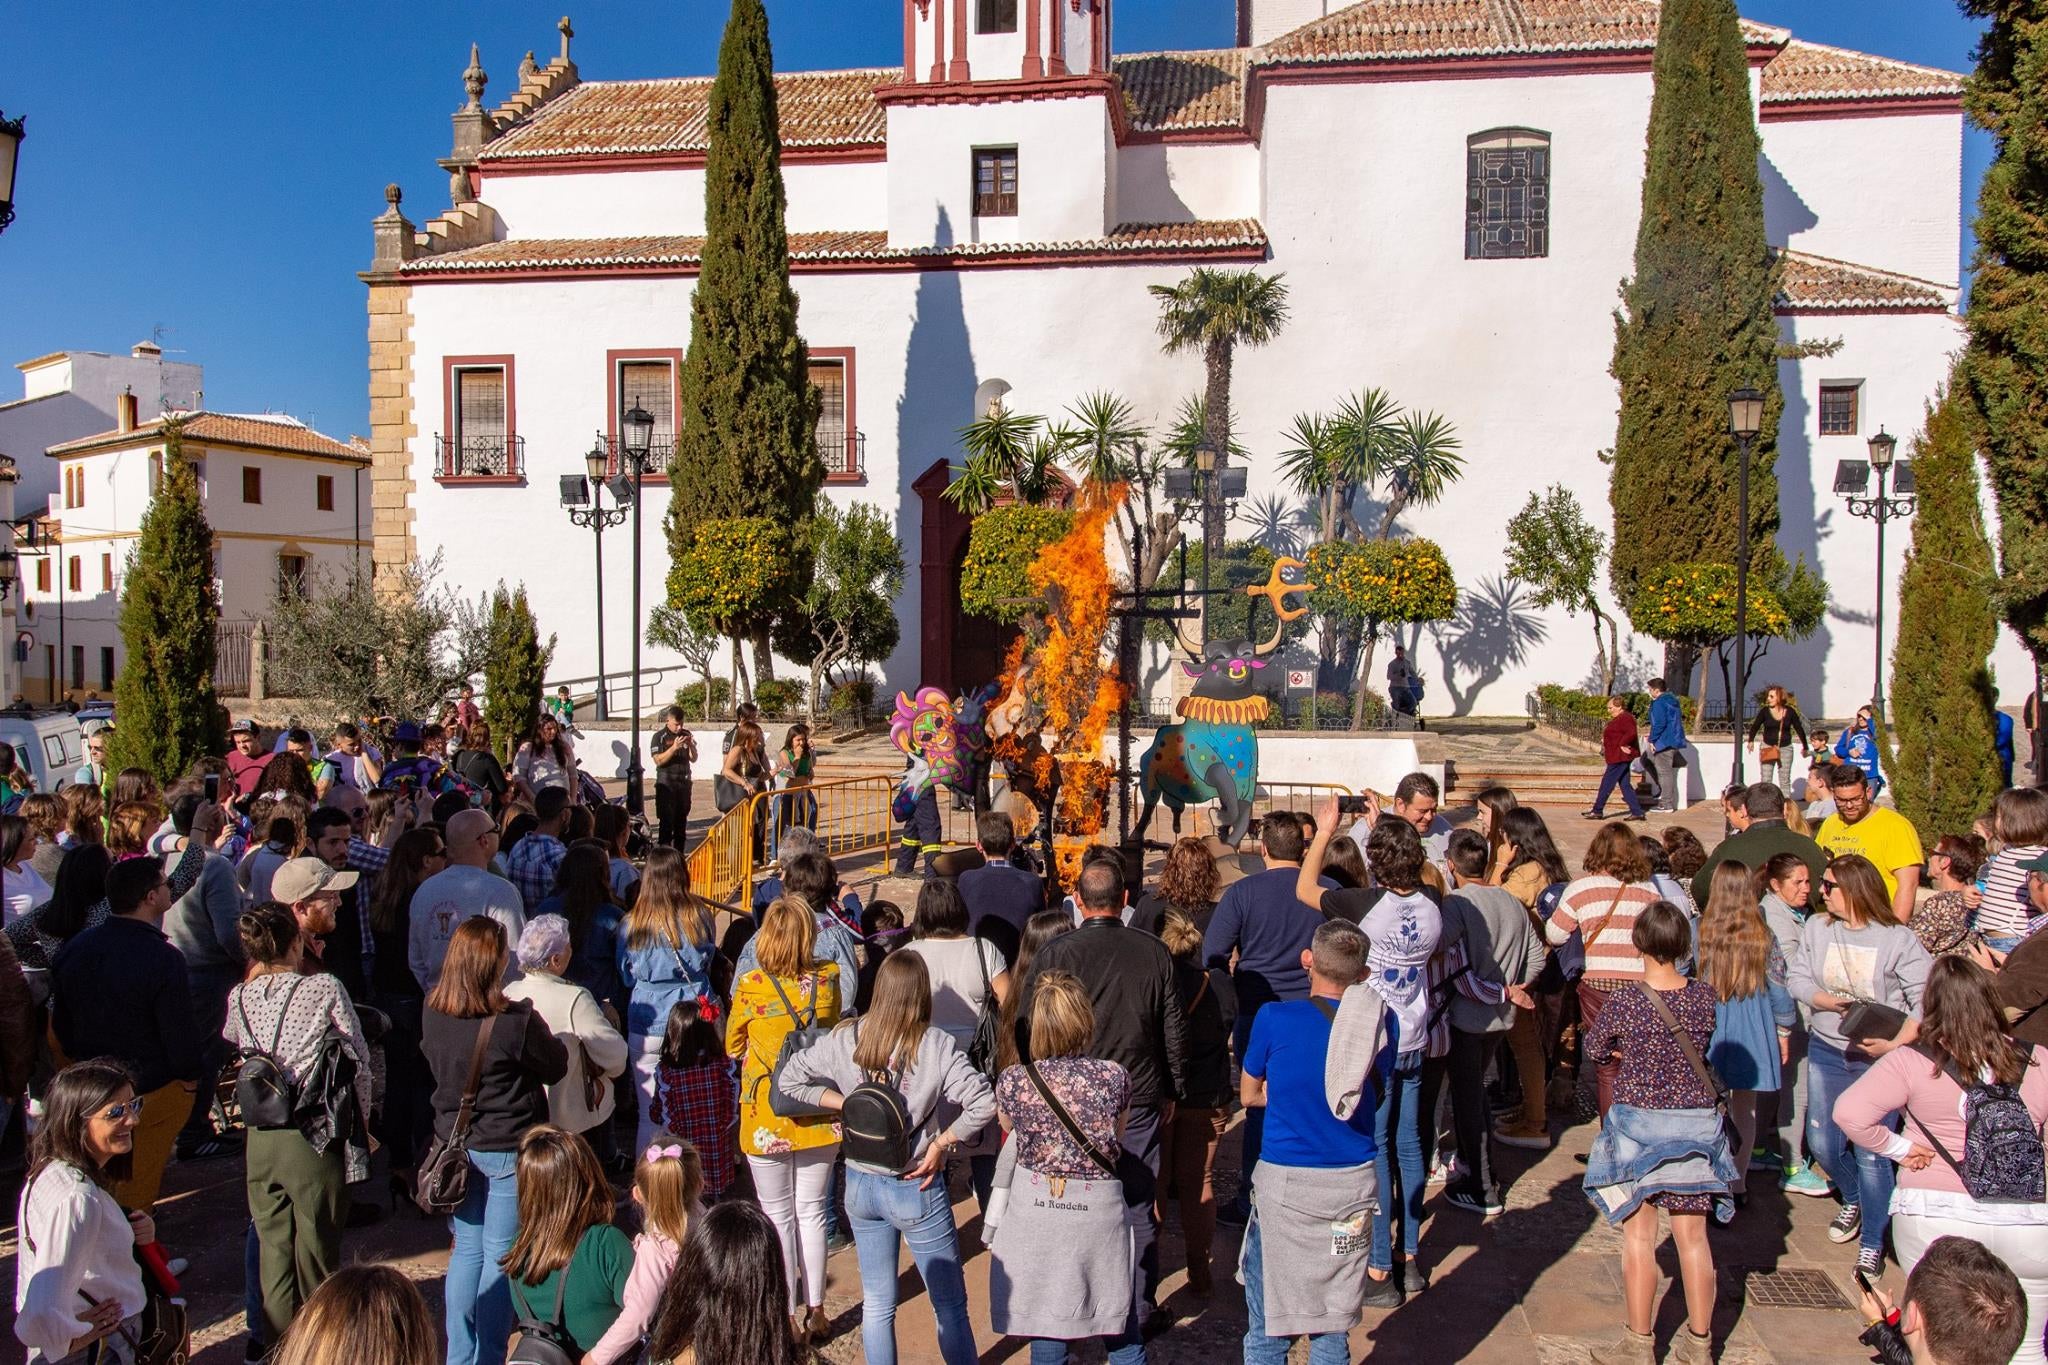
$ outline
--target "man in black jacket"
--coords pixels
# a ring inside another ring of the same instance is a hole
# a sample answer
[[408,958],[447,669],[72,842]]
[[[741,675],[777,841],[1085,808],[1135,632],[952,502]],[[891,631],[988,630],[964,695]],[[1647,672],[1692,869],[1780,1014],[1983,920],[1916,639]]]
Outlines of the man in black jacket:
[[1024,929],[1031,915],[1045,908],[1043,883],[1035,873],[1010,863],[1016,840],[1015,824],[1007,812],[991,810],[978,815],[976,823],[976,844],[986,863],[957,875],[959,895],[969,914],[970,934],[993,943],[1009,962],[1015,962]]
[[[1095,1034],[1087,1056],[1119,1063],[1130,1076],[1131,1091],[1122,1147],[1143,1162],[1156,1180],[1160,1166],[1162,1124],[1171,1119],[1175,1102],[1184,1094],[1184,1068],[1187,1051],[1185,1014],[1175,987],[1173,959],[1159,938],[1124,925],[1121,915],[1127,898],[1122,871],[1114,862],[1098,861],[1083,867],[1074,889],[1083,920],[1077,929],[1052,940],[1036,955],[1017,1014],[1018,1055],[1029,1061],[1029,1028],[1037,980],[1045,971],[1062,970],[1077,977],[1089,993],[1095,1014]],[[1143,1317],[1157,1284],[1157,1228],[1146,1251]],[[1152,1191],[1125,1190],[1135,1208],[1140,1195],[1149,1211]]]
[[167,939],[161,924],[172,903],[169,887],[156,857],[136,857],[117,863],[107,873],[106,892],[111,918],[71,939],[52,962],[53,1025],[65,1056],[78,1060],[112,1055],[133,1071],[142,1109],[135,1131],[131,1177],[115,1186],[115,1196],[123,1208],[148,1212],[154,1204],[177,1133],[191,1113],[203,1056],[183,955]]

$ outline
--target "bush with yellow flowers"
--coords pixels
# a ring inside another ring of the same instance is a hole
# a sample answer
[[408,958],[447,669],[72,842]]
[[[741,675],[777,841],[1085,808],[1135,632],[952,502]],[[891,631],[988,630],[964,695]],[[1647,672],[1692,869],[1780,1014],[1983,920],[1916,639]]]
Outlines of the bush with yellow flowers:
[[765,516],[707,520],[698,526],[686,549],[673,561],[668,580],[669,604],[691,621],[720,635],[742,636],[767,623],[792,589],[797,555],[788,529]]
[[1030,609],[1028,600],[1038,596],[1029,579],[1029,569],[1042,550],[1063,538],[1073,526],[1073,513],[1053,508],[1020,504],[996,508],[974,518],[962,567],[961,602],[964,611],[1007,623],[1021,620]]
[[1408,624],[1446,620],[1456,616],[1459,594],[1448,562],[1439,546],[1425,538],[1396,541],[1336,542],[1315,545],[1306,555],[1308,579],[1317,586],[1307,599],[1310,606],[1327,617],[1362,624],[1373,630],[1384,624]]
[[[1737,574],[1734,565],[1713,563],[1676,564],[1647,573],[1643,579],[1632,620],[1644,634],[1667,643],[1709,647],[1736,635]],[[1792,623],[1776,589],[1759,575],[1752,574],[1747,590],[1746,630],[1753,637],[1784,637]]]

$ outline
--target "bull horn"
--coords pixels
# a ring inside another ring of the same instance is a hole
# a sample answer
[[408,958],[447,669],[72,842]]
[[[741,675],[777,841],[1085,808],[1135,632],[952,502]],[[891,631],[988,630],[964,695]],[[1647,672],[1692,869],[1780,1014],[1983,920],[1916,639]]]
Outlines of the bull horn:
[[1176,639],[1182,648],[1190,657],[1199,662],[1204,656],[1204,646],[1197,640],[1190,640],[1185,633],[1185,629],[1181,622],[1177,620],[1173,623]]
[[1285,621],[1277,618],[1273,632],[1266,642],[1254,648],[1254,657],[1264,657],[1274,651],[1279,644],[1284,630]]

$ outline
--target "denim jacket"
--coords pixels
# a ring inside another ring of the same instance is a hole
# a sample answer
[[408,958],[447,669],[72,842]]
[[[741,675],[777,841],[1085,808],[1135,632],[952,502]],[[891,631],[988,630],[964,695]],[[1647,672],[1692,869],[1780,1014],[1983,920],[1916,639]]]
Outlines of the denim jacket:
[[1618,1103],[1611,1106],[1590,1154],[1583,1185],[1588,1199],[1613,1224],[1620,1225],[1653,1193],[1724,1195],[1737,1177],[1717,1109],[1645,1109]]

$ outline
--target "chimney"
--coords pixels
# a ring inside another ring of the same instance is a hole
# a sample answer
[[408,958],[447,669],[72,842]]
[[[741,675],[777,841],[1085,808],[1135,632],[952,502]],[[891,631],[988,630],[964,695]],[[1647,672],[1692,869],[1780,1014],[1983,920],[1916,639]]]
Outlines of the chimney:
[[135,344],[131,349],[131,358],[150,360],[157,360],[163,355],[162,348],[152,340],[145,340]]
[[136,428],[138,416],[138,401],[131,389],[126,389],[117,397],[117,431],[122,433],[131,432]]

